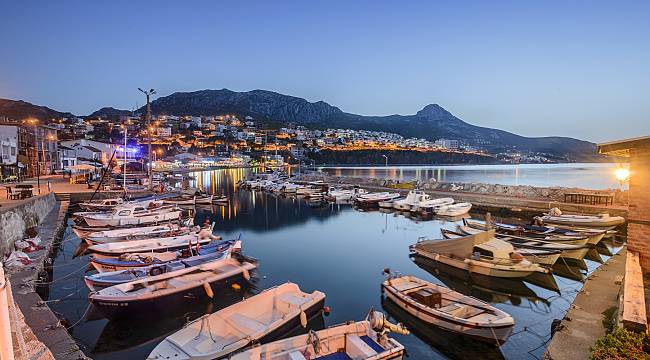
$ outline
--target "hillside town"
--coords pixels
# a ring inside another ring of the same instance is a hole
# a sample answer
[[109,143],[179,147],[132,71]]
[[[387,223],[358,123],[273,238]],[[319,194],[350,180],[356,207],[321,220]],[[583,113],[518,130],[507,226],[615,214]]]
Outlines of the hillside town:
[[2,162],[0,163],[2,180],[7,180],[59,173],[89,172],[110,165],[118,170],[125,162],[144,170],[149,161],[148,146],[151,141],[151,159],[154,170],[167,170],[183,168],[242,167],[264,164],[270,166],[313,164],[312,156],[323,151],[350,152],[365,150],[377,152],[378,163],[388,166],[389,158],[380,152],[408,151],[468,154],[489,158],[502,163],[547,163],[555,160],[545,154],[531,154],[515,152],[489,154],[486,150],[459,140],[442,138],[432,141],[419,138],[406,138],[395,133],[346,129],[312,129],[291,123],[275,128],[258,122],[250,116],[243,117],[231,114],[208,116],[188,116],[156,115],[148,122],[145,115],[80,117],[40,120],[35,118],[15,119],[0,116],[0,130]]

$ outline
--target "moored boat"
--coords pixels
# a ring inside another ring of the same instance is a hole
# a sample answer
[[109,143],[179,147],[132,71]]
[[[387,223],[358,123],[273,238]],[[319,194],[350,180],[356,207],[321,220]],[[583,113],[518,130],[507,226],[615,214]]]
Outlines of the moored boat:
[[393,201],[393,208],[397,210],[404,211],[409,211],[413,208],[418,206],[420,204],[430,200],[430,196],[421,190],[411,190],[404,199],[400,200]]
[[515,324],[514,319],[508,314],[489,304],[470,296],[464,295],[449,288],[431,283],[413,276],[402,276],[400,277],[390,277],[382,283],[382,291],[384,295],[408,313],[431,325],[456,333],[483,341],[492,343],[503,344],[511,334]]
[[549,270],[525,259],[513,250],[511,245],[494,238],[494,229],[485,232],[452,239],[419,239],[417,243],[411,246],[411,250],[418,255],[461,269],[478,274],[496,277],[515,278],[523,278],[535,272],[548,273]]
[[166,221],[175,220],[180,218],[181,212],[172,205],[164,206],[152,209],[148,209],[140,205],[131,205],[127,206],[121,206],[114,209],[111,213],[89,214],[83,216],[84,221],[91,227],[113,226],[136,225],[158,223]]
[[625,218],[618,216],[611,216],[610,214],[606,213],[595,215],[581,215],[563,214],[558,208],[554,208],[548,213],[538,218],[545,224],[553,224],[583,228],[594,228],[610,230],[616,228],[616,227],[625,223]]
[[221,239],[218,237],[203,237],[196,233],[192,233],[185,235],[150,239],[136,240],[112,243],[108,243],[89,246],[88,251],[96,258],[117,257],[123,254],[132,253],[164,252],[182,249],[188,246],[188,244],[196,244],[197,242],[201,245],[207,244],[216,239]]
[[275,287],[267,289],[258,294],[212,314],[206,315],[185,325],[182,329],[168,336],[154,348],[147,358],[152,359],[190,359],[197,360],[222,358],[254,343],[262,343],[270,341],[301,325],[306,326],[307,319],[317,314],[323,307],[325,299],[325,294],[319,291],[304,293],[295,283],[286,283]]
[[306,334],[297,336],[263,345],[259,345],[243,352],[232,355],[231,360],[308,360],[345,360],[349,359],[362,360],[377,360],[402,359],[405,355],[405,347],[387,335],[387,331],[395,331],[407,335],[407,330],[400,326],[391,324],[386,320],[382,313],[372,311],[364,321],[353,322],[332,326],[319,331],[310,331]]
[[435,215],[451,217],[463,215],[468,213],[472,209],[472,204],[467,202],[458,203],[440,206],[433,209]]
[[196,266],[181,269],[109,287],[89,294],[89,300],[96,308],[106,315],[112,317],[145,315],[168,310],[169,306],[177,305],[185,296],[191,296],[196,298],[213,297],[214,289],[243,279],[247,281],[250,277],[249,272],[255,269],[257,265],[247,262],[240,262],[231,258],[206,263]]
[[84,237],[84,240],[91,245],[104,243],[128,241],[142,239],[148,239],[162,237],[185,235],[193,231],[190,227],[182,226],[179,224],[162,224],[162,225],[128,228],[107,230],[90,233]]
[[399,193],[385,192],[381,192],[377,193],[370,193],[363,195],[358,196],[354,198],[355,203],[359,206],[371,206],[376,205],[380,202],[386,201],[390,201],[398,198],[401,196]]

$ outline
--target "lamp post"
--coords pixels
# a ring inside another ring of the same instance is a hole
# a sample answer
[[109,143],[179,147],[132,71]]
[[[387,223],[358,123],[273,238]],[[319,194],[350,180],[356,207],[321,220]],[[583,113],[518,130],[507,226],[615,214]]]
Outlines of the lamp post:
[[40,186],[40,164],[39,159],[38,138],[38,134],[37,129],[38,123],[38,119],[28,119],[28,123],[32,124],[34,127],[34,144],[36,156],[36,169],[38,193],[40,194],[41,193]]
[[388,156],[384,154],[381,154],[381,157],[382,155],[385,159],[385,167],[387,167],[388,163]]
[[152,163],[151,142],[152,142],[151,135],[152,137],[151,130],[151,116],[150,97],[156,93],[155,89],[150,89],[146,91],[140,88],[137,89],[144,94],[145,94],[146,98],[146,105],[147,115],[146,115],[148,138],[148,151],[149,163],[148,172],[149,182],[148,189],[151,190],[152,188],[152,179],[153,181],[152,172],[152,166],[151,161]]

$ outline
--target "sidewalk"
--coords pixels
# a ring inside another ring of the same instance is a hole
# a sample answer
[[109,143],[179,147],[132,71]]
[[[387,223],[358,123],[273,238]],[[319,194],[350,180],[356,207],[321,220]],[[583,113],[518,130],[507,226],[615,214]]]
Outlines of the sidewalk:
[[603,312],[614,307],[618,307],[618,297],[621,286],[621,280],[625,271],[626,247],[612,257],[607,262],[592,273],[585,283],[562,322],[563,328],[556,333],[551,340],[543,358],[557,360],[566,359],[573,360],[590,358],[590,347],[594,345],[597,339],[607,334],[603,323],[604,317]]

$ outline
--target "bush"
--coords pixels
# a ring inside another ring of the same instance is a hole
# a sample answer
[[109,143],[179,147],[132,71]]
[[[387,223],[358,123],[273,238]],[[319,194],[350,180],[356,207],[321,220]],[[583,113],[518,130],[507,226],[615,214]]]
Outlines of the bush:
[[638,333],[624,329],[616,329],[613,333],[609,334],[597,340],[595,344],[591,349],[591,358],[595,360],[604,360],[643,359],[650,360],[650,338],[645,333]]

